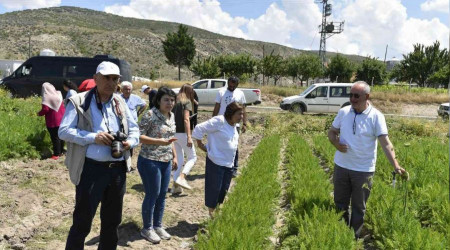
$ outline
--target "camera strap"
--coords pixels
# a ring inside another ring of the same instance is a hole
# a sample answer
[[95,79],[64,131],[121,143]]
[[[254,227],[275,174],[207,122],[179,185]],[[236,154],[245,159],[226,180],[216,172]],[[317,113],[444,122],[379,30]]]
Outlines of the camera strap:
[[[124,133],[125,133],[124,129],[123,120],[122,122],[123,117],[122,112],[119,107],[120,105],[119,101],[115,98],[113,96],[112,100],[113,99],[112,103],[113,111],[115,114],[119,119],[119,130]],[[109,122],[103,111],[103,104],[102,104],[97,90],[95,91],[97,108],[101,111],[103,119],[104,119],[106,124],[105,124],[109,133],[111,133],[110,129],[109,128]]]
[[119,119],[119,123],[120,129],[123,133],[125,133],[124,129],[123,120],[122,122],[123,116],[122,112],[120,108],[120,104],[118,100],[117,99],[113,97],[114,104],[115,108],[116,114]]

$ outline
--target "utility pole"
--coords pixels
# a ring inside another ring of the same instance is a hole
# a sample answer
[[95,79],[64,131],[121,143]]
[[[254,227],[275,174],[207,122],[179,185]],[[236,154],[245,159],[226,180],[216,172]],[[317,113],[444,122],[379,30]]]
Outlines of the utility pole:
[[317,0],[316,3],[321,3],[322,5],[322,22],[320,26],[319,25],[320,30],[319,32],[321,35],[319,52],[319,56],[322,62],[322,66],[324,67],[326,62],[326,39],[327,39],[333,35],[336,34],[343,32],[344,21],[340,22],[327,22],[327,17],[331,15],[332,11],[332,5],[327,3],[329,1],[327,0]]
[[388,47],[388,45],[387,43],[384,57],[384,63],[383,61],[384,65],[386,63],[386,59]]
[[29,45],[29,49],[28,58],[31,58],[31,35],[29,31],[28,31]]
[[[265,73],[264,75],[265,69],[263,69],[262,76],[263,80],[262,84],[264,87],[265,83]],[[262,49],[263,49],[262,53],[263,51],[262,55],[263,53],[262,57],[262,60],[264,60],[265,52],[265,48],[264,43]]]

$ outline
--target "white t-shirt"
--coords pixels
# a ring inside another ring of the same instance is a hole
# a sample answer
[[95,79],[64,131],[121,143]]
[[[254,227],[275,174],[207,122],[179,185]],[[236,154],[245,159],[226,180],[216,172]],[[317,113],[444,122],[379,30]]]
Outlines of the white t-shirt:
[[224,116],[220,115],[212,118],[204,122],[197,125],[194,129],[192,135],[193,139],[201,140],[206,133],[207,137],[207,154],[210,160],[214,163],[218,165],[231,168],[234,164],[234,159],[236,151],[238,147],[238,143],[239,135],[237,131],[236,126],[232,126],[225,120]]
[[332,124],[333,127],[340,130],[340,143],[347,144],[349,148],[346,153],[336,151],[334,159],[336,164],[344,168],[351,170],[363,172],[374,172],[376,163],[377,151],[377,139],[379,135],[388,135],[388,130],[386,124],[384,115],[371,105],[360,114],[356,114],[353,108],[349,105],[339,110],[338,114],[335,118]]
[[243,105],[247,102],[246,101],[244,93],[240,89],[236,89],[232,92],[230,91],[226,88],[221,88],[217,94],[216,97],[215,102],[220,104],[220,108],[218,114],[219,115],[224,115],[226,108],[230,103],[235,102],[239,103]]

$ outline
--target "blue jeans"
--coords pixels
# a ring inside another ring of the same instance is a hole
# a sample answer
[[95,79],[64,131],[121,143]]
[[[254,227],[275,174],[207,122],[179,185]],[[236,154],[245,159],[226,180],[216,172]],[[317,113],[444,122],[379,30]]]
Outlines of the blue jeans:
[[139,155],[137,164],[137,168],[142,180],[145,192],[145,196],[143,201],[142,208],[143,227],[146,229],[152,228],[152,221],[153,223],[153,227],[162,227],[162,219],[164,211],[166,194],[168,189],[171,174],[172,162],[161,162],[147,159]]

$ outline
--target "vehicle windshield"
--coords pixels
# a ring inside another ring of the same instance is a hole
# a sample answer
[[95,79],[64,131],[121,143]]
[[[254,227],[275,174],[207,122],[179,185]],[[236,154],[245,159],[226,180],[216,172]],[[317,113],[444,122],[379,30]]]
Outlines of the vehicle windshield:
[[315,85],[312,85],[310,86],[301,93],[300,92],[299,96],[303,96],[307,94],[309,91],[315,87]]

